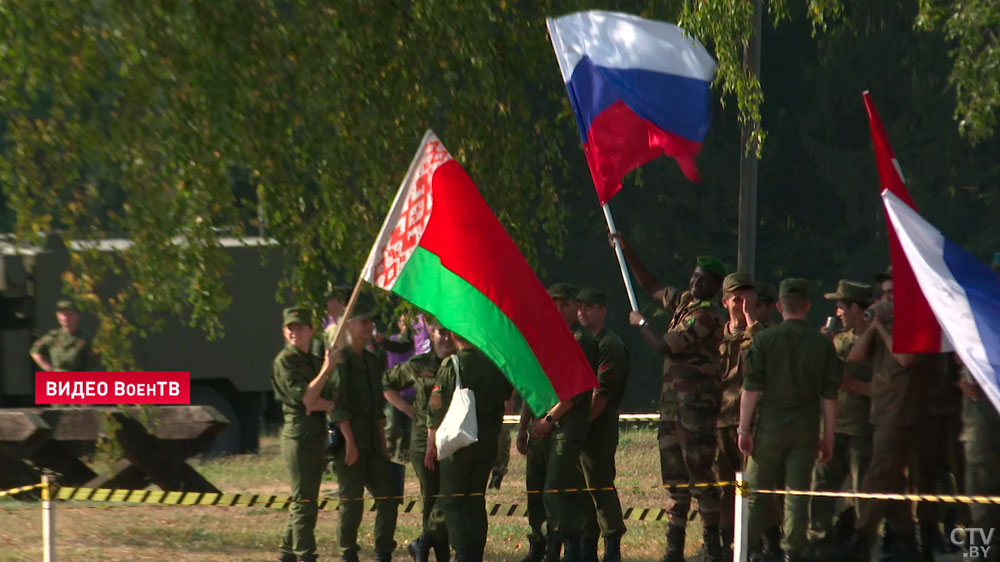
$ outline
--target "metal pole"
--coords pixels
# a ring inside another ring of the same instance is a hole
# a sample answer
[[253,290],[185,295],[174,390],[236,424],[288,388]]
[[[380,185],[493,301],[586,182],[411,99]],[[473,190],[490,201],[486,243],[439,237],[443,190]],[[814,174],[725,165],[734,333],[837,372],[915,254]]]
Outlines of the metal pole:
[[[757,176],[758,172],[757,143],[751,141],[753,135],[759,128],[759,123],[744,123],[742,127],[741,142],[738,241],[738,270],[754,277],[755,267],[757,209]],[[759,78],[760,69],[761,15],[762,9],[761,0],[754,0],[754,32],[744,49],[744,70]]]
[[[628,271],[624,255],[618,239],[614,239],[614,248],[620,267],[623,279],[632,311],[638,311],[638,307],[634,289]],[[610,209],[609,204],[605,203],[602,206],[610,234],[617,234],[617,232]]]
[[43,558],[44,562],[55,562],[56,558],[55,553],[55,516],[52,499],[52,490],[54,478],[52,475],[43,475],[41,487],[42,505],[43,541]]
[[747,539],[748,525],[748,516],[747,495],[744,486],[744,472],[736,472],[736,483],[734,509],[734,531],[733,554],[733,562],[747,562],[748,556],[748,543]]

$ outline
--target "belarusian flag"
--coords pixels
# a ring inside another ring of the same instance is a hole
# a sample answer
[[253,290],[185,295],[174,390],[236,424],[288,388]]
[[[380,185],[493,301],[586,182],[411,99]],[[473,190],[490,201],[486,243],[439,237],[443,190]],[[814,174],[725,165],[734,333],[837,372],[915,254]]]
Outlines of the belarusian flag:
[[583,353],[548,294],[461,166],[454,160],[436,136],[428,130],[401,185],[361,274],[367,282],[394,293],[438,318],[443,325],[465,338],[488,356],[507,377],[537,415],[559,402],[596,386],[596,379]]

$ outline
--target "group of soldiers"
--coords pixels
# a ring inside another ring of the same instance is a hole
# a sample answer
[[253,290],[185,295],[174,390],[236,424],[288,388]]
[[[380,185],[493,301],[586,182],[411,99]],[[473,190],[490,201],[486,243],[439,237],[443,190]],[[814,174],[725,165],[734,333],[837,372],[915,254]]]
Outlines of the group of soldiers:
[[[972,505],[969,510],[943,508],[935,502],[920,502],[914,511],[906,501],[840,500],[780,493],[784,490],[1000,494],[1000,417],[953,354],[910,355],[892,352],[893,293],[891,271],[877,275],[876,285],[843,279],[834,291],[822,295],[840,322],[817,329],[805,320],[814,304],[812,286],[803,279],[784,279],[777,288],[757,283],[743,272],[730,273],[719,259],[701,256],[685,291],[664,285],[653,276],[624,237],[614,235],[641,287],[671,314],[667,330],[656,330],[640,311],[628,316],[652,351],[664,355],[658,438],[662,482],[668,494],[665,562],[684,562],[685,533],[694,497],[702,523],[704,556],[710,562],[732,559],[734,476],[744,470],[750,495],[748,539],[753,560],[868,560],[884,518],[883,560],[933,560],[934,550],[949,548],[940,523],[995,529],[999,513],[994,505]],[[313,321],[308,308],[287,309],[282,323],[287,345],[274,361],[273,382],[285,416],[281,445],[296,497],[281,546],[281,561],[315,560],[316,501],[329,447],[341,499],[338,538],[342,561],[358,560],[357,534],[366,487],[375,500],[374,547],[377,561],[391,560],[402,475],[386,447],[384,406],[387,399],[412,419],[408,457],[421,485],[423,532],[406,547],[413,560],[450,560],[452,549],[458,562],[483,560],[487,527],[484,493],[497,460],[508,447],[500,421],[517,397],[508,381],[484,354],[429,316],[424,319],[432,349],[386,370],[383,338],[374,331],[373,304],[364,298],[344,317],[345,288],[329,295],[325,359],[313,352]],[[604,539],[603,562],[621,561],[622,509],[614,486],[618,411],[628,378],[629,354],[620,338],[606,327],[607,297],[602,291],[557,283],[548,292],[594,370],[599,388],[562,401],[537,417],[523,404],[514,446],[525,456],[529,533],[525,562],[598,561],[599,539]],[[457,384],[475,392],[479,441],[439,461],[434,438]],[[333,342],[331,328],[343,323],[346,344]],[[399,394],[412,388],[412,404]]]
[[[701,257],[685,292],[659,284],[624,238],[616,238],[644,290],[673,312],[667,333],[656,333],[639,311],[629,315],[651,349],[666,356],[660,402],[659,441],[663,482],[669,493],[667,544],[663,562],[681,562],[691,494],[698,498],[707,561],[730,559],[733,535],[732,487],[689,487],[692,483],[731,482],[744,469],[748,488],[748,542],[753,560],[870,560],[880,524],[885,520],[881,559],[905,562],[934,559],[934,551],[954,549],[952,528],[960,522],[974,528],[995,529],[1000,523],[1000,509],[987,503],[973,504],[969,510],[942,508],[939,502],[920,502],[914,511],[908,502],[865,499],[851,502],[838,515],[834,498],[779,493],[784,490],[849,491],[869,493],[1000,494],[1000,417],[954,354],[905,354],[892,352],[893,288],[891,269],[875,276],[876,286],[846,279],[823,298],[831,303],[843,329],[835,331],[832,320],[819,331],[805,322],[812,305],[809,282],[786,278],[779,286],[776,303],[771,287],[757,284],[746,273],[731,273],[715,258]],[[991,543],[988,555],[1000,561],[1000,549]],[[1000,252],[992,267],[1000,272]],[[776,325],[772,305],[782,318]],[[723,311],[715,305],[720,292]]]
[[[422,500],[422,533],[406,546],[413,560],[450,560],[452,549],[458,562],[483,560],[488,526],[484,493],[492,472],[492,484],[498,488],[510,447],[509,435],[501,426],[504,413],[512,411],[517,396],[510,382],[483,353],[430,316],[422,316],[422,327],[430,338],[430,349],[386,370],[385,350],[401,352],[414,344],[400,322],[403,337],[391,341],[374,332],[374,304],[364,292],[345,316],[349,288],[339,287],[328,295],[322,354],[316,347],[314,322],[309,308],[286,308],[282,328],[286,344],[273,363],[272,382],[285,419],[280,440],[294,499],[280,549],[282,562],[316,560],[315,528],[320,480],[329,454],[339,486],[338,544],[342,561],[358,561],[358,529],[361,521],[365,488],[375,499],[374,547],[376,561],[390,560],[397,544],[394,539],[398,503],[402,492],[401,466],[392,462],[385,434],[385,402],[392,404],[410,418],[409,460],[420,484]],[[614,459],[618,441],[618,410],[628,377],[628,355],[620,338],[606,328],[607,298],[602,291],[557,283],[548,292],[598,378],[599,386],[557,404],[538,417],[523,404],[515,448],[526,457],[526,482],[530,528],[528,560],[596,560],[599,540],[605,538],[605,560],[620,560],[620,539],[625,529],[615,485]],[[448,410],[456,384],[474,391],[479,440],[441,460],[436,453],[436,431]],[[347,334],[342,345],[336,338],[338,325]],[[412,391],[412,402],[401,397],[406,390]]]

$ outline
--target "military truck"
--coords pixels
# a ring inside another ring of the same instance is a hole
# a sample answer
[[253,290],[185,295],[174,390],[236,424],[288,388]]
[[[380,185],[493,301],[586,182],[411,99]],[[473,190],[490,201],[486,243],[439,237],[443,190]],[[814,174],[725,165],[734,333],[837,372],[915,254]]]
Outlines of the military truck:
[[[226,282],[233,301],[221,319],[225,329],[225,337],[209,341],[204,333],[173,318],[165,319],[162,329],[134,342],[135,359],[140,369],[151,371],[189,371],[191,375],[191,402],[213,406],[230,420],[230,426],[216,440],[213,453],[253,452],[257,450],[263,412],[271,391],[270,380],[271,361],[282,345],[279,323],[282,305],[276,301],[276,292],[284,264],[280,249],[273,240],[252,237],[220,240],[231,260],[231,270]],[[69,263],[69,253],[83,247],[79,241],[63,241],[59,235],[49,235],[41,246],[25,246],[12,239],[0,240],[0,406],[33,406],[35,365],[28,352],[34,340],[56,326],[55,303],[64,297],[61,278]],[[119,252],[131,246],[128,240],[102,240],[85,244],[106,252]],[[92,334],[95,330],[95,319],[85,314],[81,319],[81,328]],[[123,278],[110,283],[128,282]]]

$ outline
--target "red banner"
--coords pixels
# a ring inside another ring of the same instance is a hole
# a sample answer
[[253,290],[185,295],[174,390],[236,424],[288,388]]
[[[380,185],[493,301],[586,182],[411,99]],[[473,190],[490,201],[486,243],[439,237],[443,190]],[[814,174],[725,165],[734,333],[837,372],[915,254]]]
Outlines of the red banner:
[[185,405],[190,404],[190,372],[36,372],[35,383],[35,404],[86,405],[146,404]]

